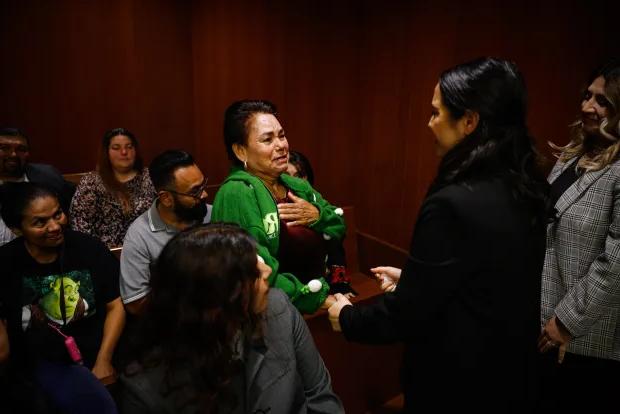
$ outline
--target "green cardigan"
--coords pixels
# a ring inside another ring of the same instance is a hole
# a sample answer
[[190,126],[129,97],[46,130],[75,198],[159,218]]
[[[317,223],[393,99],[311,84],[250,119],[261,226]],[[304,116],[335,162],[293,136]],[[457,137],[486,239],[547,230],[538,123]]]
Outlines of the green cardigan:
[[[315,277],[322,282],[322,289],[315,293],[310,292],[292,273],[279,273],[279,263],[277,258],[279,249],[280,220],[276,204],[271,194],[261,180],[238,167],[233,167],[215,197],[212,214],[212,222],[230,222],[238,224],[252,235],[258,243],[258,253],[273,270],[269,279],[270,285],[280,288],[288,295],[295,306],[303,313],[313,313],[323,304],[328,294],[329,286],[320,274]],[[304,180],[284,174],[279,177],[283,184],[297,196],[308,201],[318,208],[320,215],[318,220],[309,227],[328,238],[343,239],[346,230],[342,210],[330,204]]]

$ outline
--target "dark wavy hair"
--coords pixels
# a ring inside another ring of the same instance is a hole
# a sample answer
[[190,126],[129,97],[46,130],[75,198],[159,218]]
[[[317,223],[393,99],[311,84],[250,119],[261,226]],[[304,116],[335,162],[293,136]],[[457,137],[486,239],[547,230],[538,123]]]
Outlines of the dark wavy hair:
[[460,119],[468,110],[479,114],[478,125],[474,131],[445,154],[440,163],[437,176],[429,191],[429,195],[448,185],[458,183],[467,184],[482,179],[492,177],[505,180],[511,187],[515,198],[531,210],[534,215],[534,224],[546,223],[551,213],[551,208],[548,194],[549,187],[540,167],[540,159],[526,124],[527,106],[527,94],[524,80],[516,65],[509,61],[492,58],[480,58],[473,61],[458,65],[443,72],[440,77],[439,84],[442,102],[453,120]]
[[274,104],[265,100],[240,100],[231,104],[225,111],[223,132],[224,136],[224,142],[229,160],[235,165],[239,166],[244,165],[236,156],[233,150],[233,144],[246,145],[248,136],[248,123],[254,115],[263,113],[273,115],[277,117],[277,110]]
[[109,149],[112,138],[119,136],[125,136],[129,138],[135,149],[135,159],[133,169],[140,174],[143,168],[143,161],[140,153],[138,141],[133,133],[124,128],[115,128],[105,132],[101,144],[98,155],[97,170],[107,190],[116,198],[120,201],[125,213],[130,213],[132,209],[132,203],[131,196],[127,187],[116,178],[109,157]]
[[300,152],[296,151],[289,151],[289,163],[293,164],[297,169],[300,177],[307,179],[310,185],[314,186],[314,173],[310,163],[308,159],[305,155]]
[[219,223],[195,227],[178,234],[164,247],[152,270],[150,284],[151,289],[144,313],[138,324],[134,341],[134,351],[141,355],[140,360],[145,367],[163,363],[166,369],[164,389],[171,387],[169,379],[177,368],[190,370],[193,381],[190,392],[192,396],[182,405],[196,405],[200,412],[211,413],[217,412],[218,403],[222,401],[235,405],[237,400],[229,387],[232,378],[241,367],[235,351],[238,338],[260,336],[260,315],[254,312],[254,285],[260,275],[257,266],[257,255],[255,242],[247,232],[236,225]]
[[0,186],[0,214],[7,227],[21,229],[24,213],[35,199],[50,197],[59,200],[58,195],[52,189],[40,184],[29,182],[8,182]]

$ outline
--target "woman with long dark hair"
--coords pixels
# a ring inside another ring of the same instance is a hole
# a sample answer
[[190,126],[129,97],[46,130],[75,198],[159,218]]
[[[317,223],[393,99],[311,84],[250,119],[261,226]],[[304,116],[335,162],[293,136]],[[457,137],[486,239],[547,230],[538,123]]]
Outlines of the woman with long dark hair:
[[304,320],[283,292],[277,289],[270,290],[267,279],[272,270],[257,256],[256,243],[247,232],[232,224],[211,224],[190,229],[178,234],[164,248],[151,274],[151,293],[136,334],[135,350],[138,361],[129,365],[123,377],[125,388],[122,409],[131,413],[321,413],[343,413],[340,401],[332,391],[329,375],[311,337]]
[[148,168],[144,168],[137,139],[131,132],[123,128],[116,128],[106,132],[103,138],[96,170],[88,173],[81,179],[71,203],[71,223],[73,229],[93,236],[101,240],[110,248],[122,246],[125,234],[129,226],[136,218],[150,207],[155,197],[155,191],[148,173]]
[[485,57],[442,72],[434,92],[429,126],[435,135],[438,154],[442,157],[437,175],[420,210],[412,241],[410,255],[403,269],[382,266],[373,270],[388,292],[376,305],[352,307],[342,295],[329,311],[334,327],[341,328],[348,340],[372,343],[404,341],[406,345],[402,373],[406,412],[433,412],[524,413],[529,409],[528,379],[535,361],[539,324],[541,277],[545,246],[545,229],[549,216],[547,184],[538,168],[536,152],[526,126],[526,89],[521,75],[514,63]]

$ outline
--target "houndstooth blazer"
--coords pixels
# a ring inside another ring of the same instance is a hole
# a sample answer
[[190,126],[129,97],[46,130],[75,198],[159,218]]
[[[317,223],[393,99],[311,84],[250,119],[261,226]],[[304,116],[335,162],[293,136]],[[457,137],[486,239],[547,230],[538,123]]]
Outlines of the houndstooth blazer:
[[[541,316],[543,325],[555,314],[574,337],[568,345],[568,352],[599,358],[620,360],[620,226],[620,160],[600,170],[584,174],[564,192],[555,205],[557,212],[557,219],[548,226],[546,254],[542,280]],[[566,163],[558,161],[549,176],[549,182],[553,182],[567,167]]]

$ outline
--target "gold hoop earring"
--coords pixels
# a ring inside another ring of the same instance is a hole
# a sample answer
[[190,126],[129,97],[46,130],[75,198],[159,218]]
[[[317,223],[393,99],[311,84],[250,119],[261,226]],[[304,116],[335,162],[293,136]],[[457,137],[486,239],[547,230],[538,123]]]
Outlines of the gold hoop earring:
[[247,170],[247,160],[245,160],[244,162],[243,160],[244,169]]

